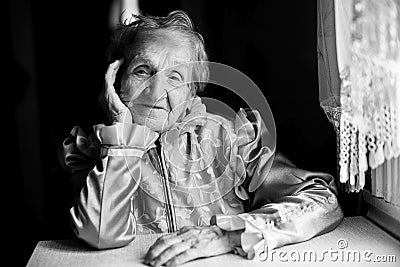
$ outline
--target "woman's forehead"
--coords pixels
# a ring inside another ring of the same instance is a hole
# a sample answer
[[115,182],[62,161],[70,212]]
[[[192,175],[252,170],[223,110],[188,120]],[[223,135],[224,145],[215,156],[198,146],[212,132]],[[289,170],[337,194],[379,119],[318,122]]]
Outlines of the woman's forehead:
[[185,40],[185,37],[180,34],[177,34],[173,32],[152,32],[138,37],[138,45],[135,49],[135,55],[132,60],[131,63],[142,61],[149,63],[160,70],[177,65],[183,65],[186,63],[191,61],[193,52],[188,40]]

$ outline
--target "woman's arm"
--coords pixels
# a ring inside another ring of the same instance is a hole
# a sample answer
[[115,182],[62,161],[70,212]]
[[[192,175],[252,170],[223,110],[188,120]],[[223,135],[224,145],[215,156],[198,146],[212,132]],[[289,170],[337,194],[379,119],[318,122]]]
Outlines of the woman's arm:
[[[242,230],[241,237],[241,245],[238,249],[239,253],[250,258],[257,256],[263,251],[270,250],[289,244],[304,241],[321,234],[332,230],[342,221],[343,213],[337,201],[337,191],[333,177],[327,174],[307,171],[296,168],[288,159],[278,152],[275,157],[272,167],[267,177],[251,197],[251,206],[252,210],[247,213],[231,216],[217,215],[213,222],[221,228],[228,231],[236,230]],[[259,177],[251,177],[255,180]]]
[[[118,123],[111,126],[103,126],[95,128],[95,134],[101,147],[99,159],[94,167],[90,170],[83,168],[76,168],[76,166],[85,166],[84,152],[78,149],[72,150],[71,146],[78,148],[75,144],[82,141],[85,137],[81,135],[72,136],[64,142],[63,151],[63,157],[62,162],[69,162],[64,166],[71,171],[74,182],[80,185],[79,193],[73,206],[70,211],[73,229],[77,236],[92,246],[100,249],[124,246],[132,241],[135,236],[136,223],[131,208],[132,197],[140,181],[140,159],[147,148],[158,136],[154,132],[150,132],[145,127],[133,124],[122,124]],[[141,142],[145,136],[149,137],[146,142]]]
[[135,220],[131,210],[132,197],[139,182],[138,166],[140,159],[146,148],[143,136],[147,134],[154,137],[155,133],[148,133],[148,129],[132,124],[132,118],[128,108],[124,105],[115,91],[114,85],[116,74],[123,60],[117,60],[109,65],[105,78],[104,88],[99,97],[100,104],[110,120],[111,126],[98,125],[94,127],[94,134],[87,138],[79,127],[74,127],[70,137],[66,139],[60,152],[61,165],[72,173],[71,178],[74,190],[77,194],[73,206],[70,211],[73,228],[77,236],[93,246],[99,248],[107,248],[123,246],[132,241],[135,236]]
[[279,152],[270,153],[275,150],[275,143],[271,141],[270,129],[266,129],[257,111],[249,110],[242,110],[238,114],[235,127],[237,131],[238,140],[242,140],[238,147],[238,155],[241,159],[238,164],[243,164],[241,168],[237,165],[237,169],[246,168],[245,176],[240,177],[240,182],[235,190],[238,196],[249,203],[250,209],[247,213],[232,216],[218,215],[214,218],[215,224],[228,231],[237,230],[242,230],[241,239],[241,247],[237,250],[243,255],[247,254],[247,258],[252,258],[258,253],[280,247],[289,244],[304,241],[333,229],[340,223],[343,217],[343,213],[337,201],[337,190],[332,176],[326,173],[306,171],[298,168]]

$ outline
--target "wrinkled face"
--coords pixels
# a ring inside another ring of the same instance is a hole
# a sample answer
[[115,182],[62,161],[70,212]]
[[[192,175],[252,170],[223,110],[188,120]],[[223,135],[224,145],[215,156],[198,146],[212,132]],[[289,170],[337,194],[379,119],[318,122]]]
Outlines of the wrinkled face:
[[185,115],[192,96],[188,83],[191,80],[189,66],[181,63],[189,62],[191,58],[191,50],[186,46],[182,46],[177,36],[162,34],[159,33],[147,38],[135,49],[135,56],[129,64],[125,72],[122,77],[120,97],[124,103],[128,106],[131,111],[134,122],[146,126],[151,129],[158,132],[163,132],[169,129]]

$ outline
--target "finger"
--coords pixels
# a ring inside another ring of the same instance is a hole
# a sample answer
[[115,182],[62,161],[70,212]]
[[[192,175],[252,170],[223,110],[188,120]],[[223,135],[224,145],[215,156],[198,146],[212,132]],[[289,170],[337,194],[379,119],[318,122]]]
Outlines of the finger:
[[158,256],[153,259],[148,263],[153,266],[159,266],[164,264],[168,261],[172,259],[183,252],[191,248],[191,244],[187,242],[182,242],[182,241],[179,243],[175,243],[177,244],[172,245],[166,249]]
[[189,231],[194,229],[194,227],[192,226],[184,226],[177,231],[173,233],[172,233],[162,236],[156,240],[156,241],[149,249],[149,251],[153,249],[155,247],[159,245],[163,242],[170,242],[172,241],[168,241],[168,239],[179,236],[180,240],[185,239],[186,236],[181,234],[184,234]]
[[121,61],[123,60],[116,60],[116,61],[110,64],[106,73],[105,78],[105,87],[104,94],[106,99],[111,97],[114,98],[116,94],[117,95],[115,91],[114,84],[117,72],[121,64]]
[[189,249],[184,251],[168,261],[165,265],[168,266],[173,266],[180,265],[189,261],[199,258],[203,257],[201,252],[202,251],[193,249]]
[[182,239],[177,237],[177,233],[171,233],[173,234],[166,235],[159,238],[157,240],[149,249],[145,257],[145,261],[148,262],[152,260],[156,257],[162,252],[170,246],[177,243],[181,242]]
[[153,248],[159,244],[160,243],[177,235],[178,233],[179,232],[174,232],[172,233],[166,234],[158,238],[153,244],[153,245],[150,246],[149,250]]
[[116,75],[119,69],[123,62],[123,59],[121,59],[115,61],[109,65],[106,74],[106,83],[107,83],[113,87],[113,85],[115,81]]
[[126,121],[131,122],[132,120],[129,113],[127,108],[121,100],[115,90],[114,85],[116,74],[123,62],[123,59],[117,60],[110,64],[107,70],[105,77],[105,85],[104,89],[100,95],[99,99],[101,104],[103,108],[106,112],[111,122],[124,122]]

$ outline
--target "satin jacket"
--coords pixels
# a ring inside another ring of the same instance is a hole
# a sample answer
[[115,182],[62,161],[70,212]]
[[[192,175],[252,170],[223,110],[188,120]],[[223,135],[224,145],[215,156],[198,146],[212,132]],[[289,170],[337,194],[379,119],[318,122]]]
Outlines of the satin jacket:
[[73,228],[77,236],[92,246],[102,249],[124,246],[131,242],[137,234],[173,232],[184,226],[195,226],[210,225],[210,220],[226,231],[244,230],[241,235],[241,247],[234,250],[251,259],[261,252],[292,243],[301,242],[334,229],[344,217],[337,200],[337,190],[332,176],[325,173],[307,171],[298,168],[280,153],[275,151],[275,145],[258,112],[241,109],[233,120],[208,113],[198,97],[185,117],[171,129],[161,135],[142,125],[117,123],[110,126],[94,125],[94,133],[88,138],[78,126],[74,128],[60,151],[60,161],[64,168],[69,171],[77,192],[76,200],[70,211]]

